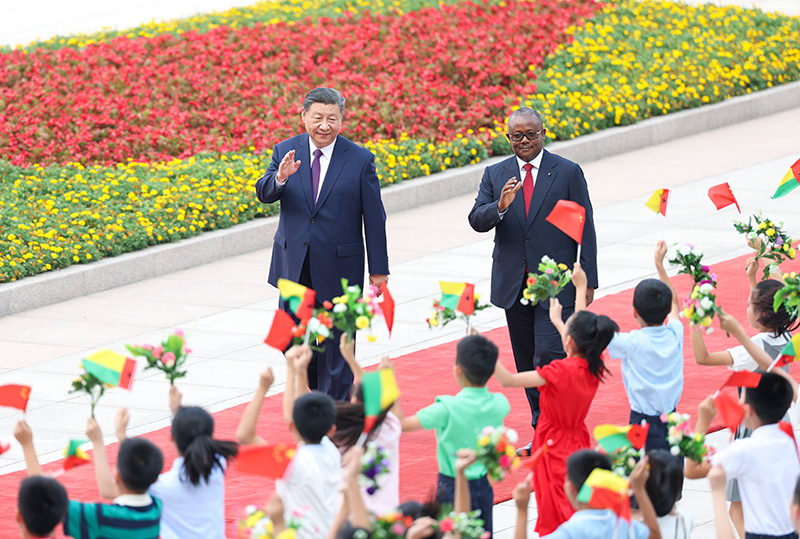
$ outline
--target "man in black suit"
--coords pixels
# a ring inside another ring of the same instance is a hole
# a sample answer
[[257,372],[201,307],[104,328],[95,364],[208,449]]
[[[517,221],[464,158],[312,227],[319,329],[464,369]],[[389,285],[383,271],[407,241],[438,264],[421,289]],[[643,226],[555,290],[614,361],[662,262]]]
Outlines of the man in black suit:
[[[586,216],[580,262],[588,277],[587,304],[591,302],[597,284],[596,243],[592,208],[584,175],[579,165],[542,149],[546,133],[540,114],[531,108],[519,108],[507,120],[507,135],[515,156],[486,168],[475,203],[469,215],[470,224],[478,233],[496,229],[491,282],[491,303],[505,310],[517,371],[525,371],[546,365],[553,360],[565,357],[560,335],[549,319],[549,302],[525,305],[520,302],[529,272],[537,272],[540,259],[545,255],[572,268],[577,256],[578,243],[545,220],[559,199],[575,201],[586,209]],[[571,283],[559,296],[565,319],[574,311],[575,290]],[[538,390],[526,389],[532,416],[532,427],[536,427],[539,414]],[[517,452],[523,455],[531,449],[529,445]]]

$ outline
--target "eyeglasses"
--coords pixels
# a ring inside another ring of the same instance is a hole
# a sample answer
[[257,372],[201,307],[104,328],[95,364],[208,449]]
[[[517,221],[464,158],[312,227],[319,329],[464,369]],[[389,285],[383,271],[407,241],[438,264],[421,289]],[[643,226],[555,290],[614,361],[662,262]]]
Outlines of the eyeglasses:
[[543,128],[536,132],[531,131],[524,133],[520,133],[508,134],[506,135],[509,140],[513,142],[520,142],[527,137],[531,141],[535,140],[542,132],[545,129]]

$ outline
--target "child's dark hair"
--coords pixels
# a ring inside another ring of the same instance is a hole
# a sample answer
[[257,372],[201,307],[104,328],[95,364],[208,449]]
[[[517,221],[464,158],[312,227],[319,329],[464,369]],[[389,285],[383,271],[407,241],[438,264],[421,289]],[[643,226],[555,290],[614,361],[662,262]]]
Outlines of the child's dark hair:
[[572,484],[576,490],[580,490],[586,480],[594,469],[599,468],[608,470],[612,470],[611,462],[607,456],[596,451],[592,450],[580,450],[568,456],[567,463],[567,478]]
[[603,379],[608,370],[603,361],[601,355],[610,342],[615,333],[619,331],[618,325],[611,319],[604,315],[599,315],[586,310],[575,313],[570,319],[568,326],[568,334],[573,340],[578,349],[587,361],[590,373],[599,379]]
[[303,440],[312,444],[318,444],[334,424],[336,417],[336,410],[334,400],[326,394],[315,391],[303,395],[295,401],[292,416],[294,424]]
[[464,375],[469,382],[476,386],[484,386],[493,375],[498,355],[498,348],[492,341],[481,335],[471,335],[461,339],[457,344],[456,359],[456,364],[461,366]]
[[793,396],[793,389],[789,381],[779,374],[770,372],[761,374],[761,379],[757,387],[745,389],[745,403],[750,405],[763,424],[774,424],[779,422],[785,415],[791,404]]
[[773,336],[777,337],[787,332],[793,331],[800,326],[800,320],[791,316],[786,309],[785,304],[782,304],[776,312],[773,305],[775,293],[784,286],[782,282],[772,279],[768,279],[757,283],[751,294],[751,301],[756,319],[760,324],[772,331]]
[[[336,420],[335,418],[336,429],[332,441],[342,452],[355,445],[364,429],[365,414],[363,402],[363,390],[361,384],[354,385],[353,396],[357,402],[335,402],[336,412]],[[380,426],[384,421],[389,411],[387,407],[378,417],[372,429],[368,434],[366,441],[371,441],[376,434]]]
[[664,516],[670,513],[681,495],[683,484],[683,465],[680,459],[674,456],[668,451],[664,449],[654,449],[647,452],[650,473],[646,483],[646,490],[658,517]]
[[657,279],[650,278],[642,281],[635,287],[633,299],[633,306],[639,315],[648,326],[654,326],[662,324],[671,310],[673,298],[672,292],[667,284]]
[[238,444],[231,441],[221,441],[213,438],[214,420],[208,412],[199,407],[181,407],[173,419],[171,431],[179,452],[184,458],[182,477],[187,478],[192,485],[199,485],[201,477],[207,484],[212,471],[216,466],[223,470],[221,461],[235,457],[238,452]]
[[125,439],[120,443],[117,462],[117,467],[123,484],[134,493],[145,493],[150,486],[157,480],[163,466],[163,455],[160,449],[151,442],[144,438],[137,437]]
[[59,482],[54,479],[42,476],[33,476],[25,479],[21,482],[18,494],[18,508],[26,529],[33,535],[39,537],[50,536],[55,528],[65,517],[68,505],[68,499],[66,490]]

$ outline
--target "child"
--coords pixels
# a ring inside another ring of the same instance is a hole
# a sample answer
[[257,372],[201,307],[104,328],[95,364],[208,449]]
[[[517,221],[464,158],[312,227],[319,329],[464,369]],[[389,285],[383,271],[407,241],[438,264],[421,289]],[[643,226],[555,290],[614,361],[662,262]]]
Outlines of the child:
[[[222,539],[226,538],[225,521],[225,472],[228,460],[237,454],[238,448],[235,442],[217,440],[213,438],[214,421],[210,414],[200,407],[181,407],[181,393],[174,385],[170,389],[170,405],[175,414],[169,436],[180,456],[175,459],[170,470],[160,475],[157,481],[147,491],[163,502],[163,511],[161,519],[161,539],[180,539],[186,537],[202,537],[212,539]],[[123,407],[117,417],[117,435],[121,442],[126,438],[125,433],[129,417],[127,410]]]
[[667,428],[660,418],[661,414],[675,411],[682,392],[683,384],[683,326],[679,318],[679,306],[678,297],[662,263],[668,249],[664,241],[659,241],[655,250],[655,265],[660,279],[645,279],[635,287],[633,301],[633,316],[641,329],[615,335],[608,347],[610,358],[621,359],[621,371],[630,406],[629,424],[639,424],[644,419],[650,426],[645,446],[647,450],[659,448],[669,449],[666,439]]
[[677,510],[676,501],[680,499],[683,483],[683,465],[681,460],[672,455],[669,451],[661,449],[655,449],[647,452],[649,467],[649,476],[646,483],[646,489],[655,511],[662,539],[689,539],[693,526],[693,515]]
[[[101,430],[94,418],[89,418],[86,433],[93,446],[96,477],[101,497],[107,498],[111,495],[107,485],[113,485],[119,495],[114,498],[114,504],[88,503],[70,500],[63,526],[65,534],[77,539],[91,538],[122,539],[133,537],[140,539],[157,539],[159,535],[162,502],[147,493],[148,488],[157,480],[163,465],[163,454],[152,442],[143,438],[129,438],[120,443],[116,468],[112,474],[108,463]],[[42,471],[35,453],[31,430],[22,419],[15,429],[15,436],[21,443],[30,475],[41,475]]]
[[[710,463],[698,464],[692,461],[686,461],[686,476],[693,478],[709,476],[715,500],[715,515],[720,506],[721,490],[725,480],[732,478],[738,479],[743,511],[746,537],[778,537],[797,538],[789,510],[800,469],[796,442],[793,435],[788,435],[777,424],[786,413],[793,398],[793,387],[783,375],[771,372],[762,374],[758,386],[744,390],[744,424],[753,431],[749,438],[735,440],[727,447],[712,457]],[[709,397],[699,405],[696,432],[705,432],[716,412],[713,397]],[[730,528],[718,518],[718,528]]]
[[[470,335],[458,342],[454,370],[455,376],[462,390],[456,396],[438,396],[435,403],[408,417],[400,417],[404,432],[423,429],[436,431],[439,476],[437,488],[437,499],[442,503],[453,503],[454,497],[457,450],[466,447],[474,447],[479,433],[486,426],[499,427],[511,408],[505,396],[488,392],[486,384],[491,377],[497,363],[498,349],[492,342],[480,335]],[[493,490],[486,476],[487,470],[477,461],[466,469],[471,497],[471,508],[480,510],[487,531],[492,532]]]
[[[339,451],[329,438],[335,431],[334,425],[336,412],[334,401],[327,395],[317,392],[306,393],[295,400],[294,396],[297,391],[307,391],[306,371],[313,354],[308,346],[294,346],[286,352],[287,364],[292,363],[296,367],[297,381],[293,373],[287,372],[286,390],[284,396],[284,416],[294,437],[299,443],[291,464],[282,479],[277,482],[276,489],[284,505],[284,515],[287,523],[295,510],[304,513],[304,521],[296,536],[301,539],[324,536],[331,527],[337,510],[336,499],[337,489],[342,477],[341,458]],[[253,400],[247,407],[237,430],[237,439],[241,444],[263,443],[263,439],[256,435],[256,425],[261,405],[272,381],[272,373],[269,367],[261,377],[258,390]]]
[[67,493],[64,487],[54,479],[41,476],[24,478],[19,488],[17,508],[15,517],[22,538],[41,538],[53,536],[56,526],[62,522],[66,514],[68,502]]
[[542,537],[552,532],[572,515],[574,510],[563,489],[566,472],[566,458],[576,450],[590,447],[590,439],[585,419],[603,375],[607,372],[601,354],[619,328],[615,322],[608,317],[583,310],[585,302],[586,277],[577,263],[573,278],[576,288],[576,312],[568,319],[566,327],[561,319],[561,306],[557,299],[551,300],[550,317],[562,336],[562,341],[567,357],[533,371],[511,374],[498,362],[495,375],[504,387],[539,387],[541,414],[532,447],[533,452],[552,439],[554,443],[543,459],[534,475],[534,487],[539,515],[535,529]]
[[[629,522],[621,518],[610,509],[596,509],[578,500],[578,494],[591,473],[595,469],[611,470],[611,463],[607,456],[591,450],[581,450],[569,456],[567,460],[567,478],[562,488],[575,509],[574,515],[546,537],[557,539],[605,539],[615,537],[660,538],[655,512],[645,489],[645,483],[648,477],[648,457],[643,458],[631,474],[630,483],[634,498],[641,509],[644,523],[636,521]],[[530,487],[527,481],[518,485],[513,494],[518,510],[515,539],[525,539],[527,535],[527,511],[530,494]]]

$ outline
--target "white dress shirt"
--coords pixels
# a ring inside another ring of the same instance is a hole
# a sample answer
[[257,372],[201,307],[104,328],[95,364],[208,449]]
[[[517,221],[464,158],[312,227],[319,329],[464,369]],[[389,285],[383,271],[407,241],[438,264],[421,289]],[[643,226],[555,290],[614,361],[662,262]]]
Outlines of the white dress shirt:
[[[526,175],[526,172],[523,167],[529,163],[533,166],[531,172],[534,188],[537,180],[538,172],[541,167],[541,163],[543,155],[543,150],[542,150],[529,162],[523,160],[517,156],[517,161],[519,173],[518,178],[517,176],[518,181],[523,182]],[[500,219],[502,220],[508,210],[506,207],[506,210],[502,212],[498,212]],[[523,196],[521,187],[516,196]]]

